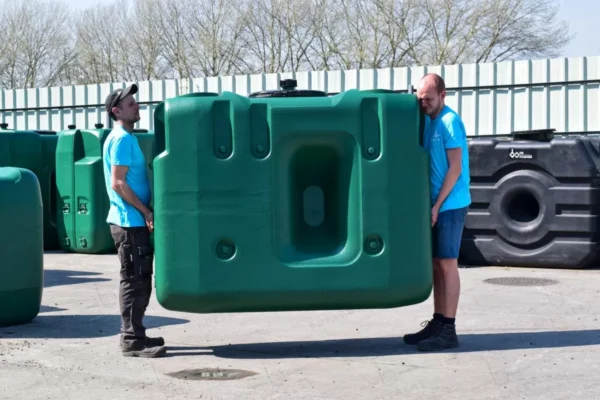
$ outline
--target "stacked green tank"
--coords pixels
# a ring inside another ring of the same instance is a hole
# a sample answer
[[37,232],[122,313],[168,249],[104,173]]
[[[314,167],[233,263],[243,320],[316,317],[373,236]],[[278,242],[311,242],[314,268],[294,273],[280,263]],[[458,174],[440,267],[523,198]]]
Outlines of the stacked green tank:
[[[114,253],[115,249],[109,226],[106,222],[110,204],[106,190],[103,168],[102,148],[106,139],[110,133],[110,129],[96,128],[98,129],[72,129],[60,132],[56,152],[57,219],[58,233],[62,249],[68,252],[93,254]],[[154,152],[154,134],[145,130],[138,130],[133,133],[137,137],[150,167]],[[152,183],[152,172],[149,167],[149,176]]]
[[0,128],[0,167],[18,167],[28,169],[34,173],[39,181],[44,209],[43,213],[44,219],[43,229],[44,233],[44,250],[56,250],[60,249],[56,223],[56,203],[55,166],[54,161],[56,145],[58,138],[54,131],[31,131],[7,130],[5,125]]
[[170,310],[201,313],[378,308],[399,307],[424,301],[430,295],[432,283],[428,159],[422,145],[423,118],[415,95],[378,91],[350,90],[338,95],[265,96],[243,97],[232,93],[187,95],[165,100],[155,111],[155,139],[157,155],[154,161],[156,289],[159,304]]
[[29,322],[37,316],[40,309],[43,290],[43,255],[44,251],[42,195],[38,179],[34,173],[28,169],[9,167],[0,167],[0,236],[0,321],[0,326],[7,326],[21,324]]

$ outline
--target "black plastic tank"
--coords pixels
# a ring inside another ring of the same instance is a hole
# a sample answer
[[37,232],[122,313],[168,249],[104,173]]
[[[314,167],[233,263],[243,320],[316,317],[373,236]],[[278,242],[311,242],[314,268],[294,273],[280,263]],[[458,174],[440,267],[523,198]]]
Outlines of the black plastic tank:
[[581,269],[597,266],[599,253],[600,189],[599,169],[600,165],[600,141],[599,137],[575,136],[554,136],[553,130],[516,132],[509,138],[487,137],[472,138],[469,142],[472,204],[469,209],[463,234],[460,258],[463,264]]
[[297,89],[297,80],[293,79],[286,79],[280,81],[281,90],[273,90],[254,92],[247,97],[252,98],[279,97],[327,97],[327,93],[322,91],[312,90]]

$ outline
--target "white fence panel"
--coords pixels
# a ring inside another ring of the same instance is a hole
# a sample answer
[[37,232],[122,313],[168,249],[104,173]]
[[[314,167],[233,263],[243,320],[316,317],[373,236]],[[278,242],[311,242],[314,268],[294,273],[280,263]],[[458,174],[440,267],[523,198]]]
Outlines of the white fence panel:
[[[319,90],[336,93],[352,89],[389,89],[403,91],[416,84],[426,72],[436,72],[443,76],[448,88],[447,103],[463,117],[469,135],[484,135],[505,134],[517,130],[553,128],[560,132],[600,131],[600,56],[590,57],[516,61],[496,63],[430,66],[361,70],[295,72],[242,76],[226,76],[171,80],[136,82],[140,88],[137,98],[141,105],[141,119],[136,128],[154,129],[153,113],[156,105],[165,99],[192,92],[217,92],[230,91],[244,96],[257,91],[278,89],[280,79],[297,78],[299,88]],[[105,98],[112,89],[127,86],[131,81],[90,85],[11,90],[2,90],[0,98],[0,122],[8,124],[9,129],[50,130],[60,131],[74,125],[79,128],[93,128],[98,122],[110,127],[103,105]]]

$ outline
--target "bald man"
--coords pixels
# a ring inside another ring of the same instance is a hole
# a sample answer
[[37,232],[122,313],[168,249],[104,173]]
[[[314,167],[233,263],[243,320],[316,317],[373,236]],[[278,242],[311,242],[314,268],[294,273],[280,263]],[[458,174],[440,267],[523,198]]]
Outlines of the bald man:
[[455,322],[460,290],[460,282],[458,270],[458,255],[468,207],[471,203],[468,151],[465,126],[458,114],[445,104],[446,90],[444,80],[437,74],[426,74],[418,84],[417,95],[421,108],[426,115],[424,145],[430,156],[430,175],[433,269],[434,312],[433,317],[421,331],[403,336],[405,344],[416,345],[419,351],[434,351],[458,347],[459,343],[455,327]]

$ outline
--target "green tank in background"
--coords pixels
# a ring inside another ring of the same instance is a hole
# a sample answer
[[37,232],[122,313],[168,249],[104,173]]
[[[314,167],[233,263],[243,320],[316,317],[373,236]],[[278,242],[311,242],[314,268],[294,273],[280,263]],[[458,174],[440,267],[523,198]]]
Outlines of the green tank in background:
[[43,230],[43,210],[42,197],[39,182],[35,174],[29,169],[9,167],[0,167],[0,236],[0,294],[0,326],[7,326],[27,323],[34,319],[40,311],[43,288],[44,245]]
[[38,179],[40,185],[42,199],[44,207],[43,214],[44,250],[60,250],[60,245],[56,221],[56,189],[55,166],[55,154],[58,137],[54,131],[47,131],[9,130],[7,124],[1,124],[0,129],[0,167],[18,167],[28,169],[34,173]]
[[156,287],[157,300],[165,309],[196,313],[351,309],[400,307],[424,301],[430,296],[432,285],[428,156],[422,146],[423,118],[415,95],[389,92],[350,90],[338,95],[327,96],[317,93],[242,96],[231,93],[199,93],[168,99],[157,107],[154,115],[156,156],[154,160]]
[[[105,129],[99,124],[96,129],[72,129],[60,132],[56,151],[57,193],[57,225],[62,249],[68,252],[95,254],[112,253],[116,251],[110,232],[110,228],[106,221],[109,208],[109,201],[106,189],[103,168],[102,147],[111,130]],[[154,151],[154,134],[145,130],[137,130],[133,132],[137,138],[150,166]],[[148,172],[152,179],[152,170]]]

